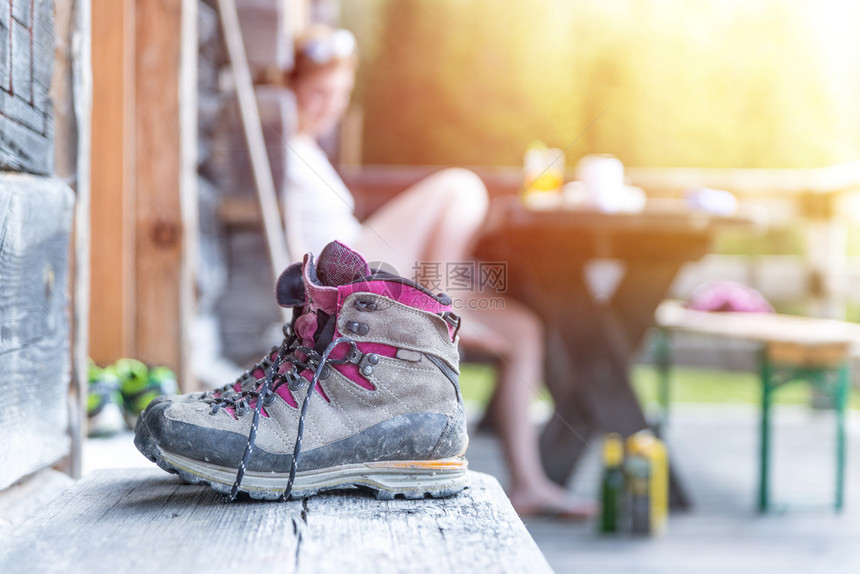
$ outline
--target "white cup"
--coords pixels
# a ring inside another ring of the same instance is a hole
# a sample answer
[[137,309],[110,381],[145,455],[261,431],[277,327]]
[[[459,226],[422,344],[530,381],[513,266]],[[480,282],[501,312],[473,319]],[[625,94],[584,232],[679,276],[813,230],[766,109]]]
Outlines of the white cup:
[[623,210],[625,201],[624,167],[620,160],[611,155],[605,154],[587,155],[580,159],[577,165],[577,180],[582,182],[590,202],[601,210],[611,212]]

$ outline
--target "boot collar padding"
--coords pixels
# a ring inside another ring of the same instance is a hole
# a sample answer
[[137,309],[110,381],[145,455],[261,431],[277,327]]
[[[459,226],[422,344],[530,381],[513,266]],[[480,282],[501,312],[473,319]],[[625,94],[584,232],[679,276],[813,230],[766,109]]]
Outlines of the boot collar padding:
[[304,284],[307,294],[307,301],[310,311],[315,312],[318,308],[329,314],[334,314],[337,308],[338,292],[338,288],[334,286],[323,286],[317,275],[313,255],[307,254],[304,259],[303,274]]

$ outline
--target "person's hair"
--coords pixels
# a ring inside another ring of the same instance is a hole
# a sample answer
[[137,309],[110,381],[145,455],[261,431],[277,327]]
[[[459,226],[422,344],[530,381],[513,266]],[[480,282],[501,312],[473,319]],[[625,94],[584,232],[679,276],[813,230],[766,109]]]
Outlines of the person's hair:
[[294,44],[294,67],[285,73],[285,78],[289,86],[293,86],[298,81],[313,74],[336,69],[343,66],[354,68],[357,64],[357,51],[355,39],[352,33],[345,29],[335,29],[325,25],[313,24],[296,37]]

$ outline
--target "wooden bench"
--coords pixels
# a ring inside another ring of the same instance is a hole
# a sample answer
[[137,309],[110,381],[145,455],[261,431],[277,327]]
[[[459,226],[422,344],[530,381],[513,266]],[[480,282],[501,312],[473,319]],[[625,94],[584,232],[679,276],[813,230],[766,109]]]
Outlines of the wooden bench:
[[546,561],[495,479],[482,473],[471,472],[471,486],[458,496],[442,499],[380,501],[365,493],[323,495],[283,503],[248,501],[227,504],[209,488],[183,484],[175,477],[157,469],[104,470],[91,473],[16,529],[0,548],[0,571],[5,574],[119,572],[150,573],[180,572],[184,574],[204,573],[331,572],[552,572]]
[[836,477],[834,506],[837,511],[841,510],[844,502],[845,448],[845,415],[851,383],[850,366],[853,351],[860,338],[860,325],[834,320],[764,313],[705,312],[688,309],[680,301],[665,301],[657,309],[655,316],[658,333],[656,344],[656,359],[660,383],[659,399],[661,414],[658,427],[662,429],[668,416],[670,397],[671,359],[670,332],[683,332],[745,340],[760,344],[759,366],[761,385],[761,401],[758,502],[758,511],[765,512],[771,508],[769,488],[770,475],[769,471],[772,409],[774,392],[782,385],[793,382],[805,382],[814,386],[834,399],[837,429],[836,444]]

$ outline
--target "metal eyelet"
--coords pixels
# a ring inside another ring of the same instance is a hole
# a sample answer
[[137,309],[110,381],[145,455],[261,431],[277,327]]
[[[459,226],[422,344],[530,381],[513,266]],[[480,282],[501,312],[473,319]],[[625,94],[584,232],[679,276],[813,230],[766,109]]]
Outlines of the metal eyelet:
[[354,306],[357,310],[371,312],[376,310],[377,306],[377,302],[375,300],[371,300],[355,299]]
[[245,415],[250,409],[249,405],[245,399],[243,399],[236,403],[235,409],[235,413],[237,417],[241,417]]
[[304,387],[307,382],[306,378],[296,375],[290,377],[288,383],[288,387],[290,390],[295,392],[300,390]]
[[346,328],[352,332],[358,335],[363,336],[369,334],[369,326],[363,323],[353,321],[346,324]]
[[362,375],[366,376],[370,376],[374,372],[373,366],[379,363],[379,356],[374,353],[368,353],[363,357],[359,363],[359,370]]

